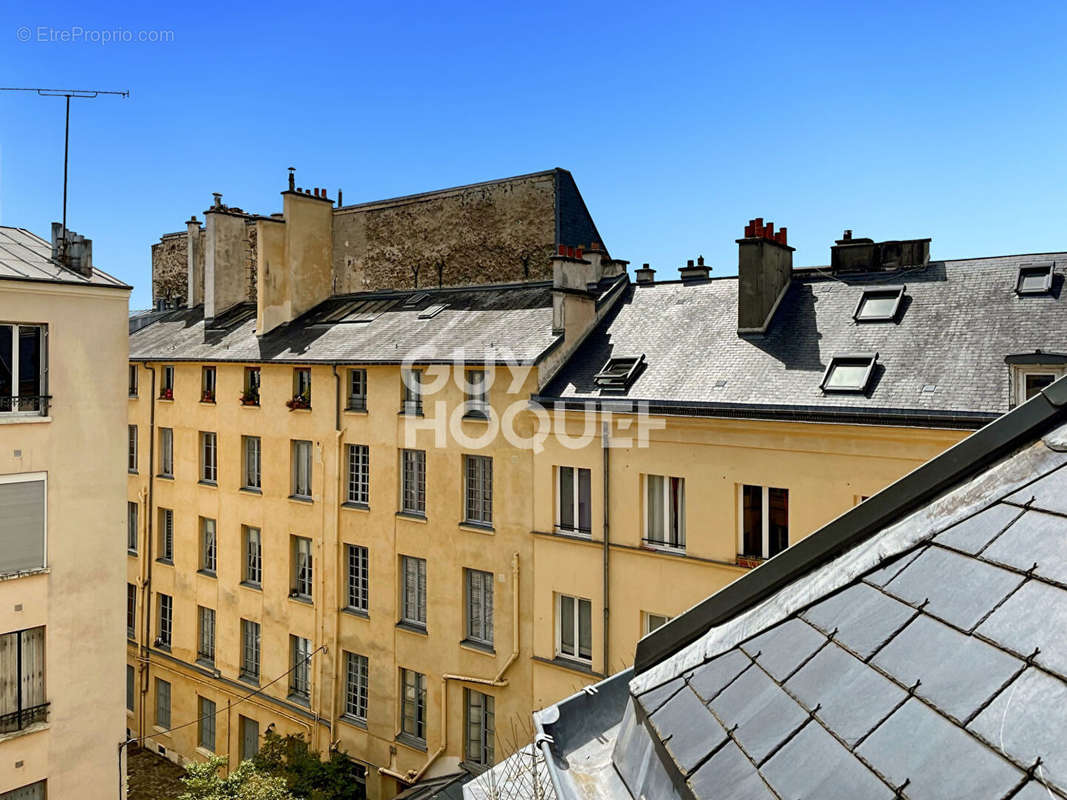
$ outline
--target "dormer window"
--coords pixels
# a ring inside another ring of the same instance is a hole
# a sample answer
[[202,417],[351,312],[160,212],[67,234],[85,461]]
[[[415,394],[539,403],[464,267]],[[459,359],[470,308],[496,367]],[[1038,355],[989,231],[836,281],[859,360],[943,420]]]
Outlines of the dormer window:
[[1067,373],[1067,355],[1063,354],[1043,352],[1039,350],[1032,353],[1010,355],[1005,358],[1005,363],[1009,365],[1011,376],[1012,406],[1017,405],[1027,401]]
[[645,356],[643,354],[637,357],[611,357],[594,377],[594,383],[601,388],[616,390],[625,390],[630,386],[645,362]]
[[833,357],[825,372],[821,385],[822,392],[835,392],[866,393],[878,358],[878,353],[858,353]]
[[864,290],[853,316],[857,323],[895,321],[899,312],[906,286],[869,289]]
[[1051,292],[1054,261],[1046,263],[1027,263],[1020,265],[1017,275],[1015,291],[1019,295],[1028,295],[1047,294]]

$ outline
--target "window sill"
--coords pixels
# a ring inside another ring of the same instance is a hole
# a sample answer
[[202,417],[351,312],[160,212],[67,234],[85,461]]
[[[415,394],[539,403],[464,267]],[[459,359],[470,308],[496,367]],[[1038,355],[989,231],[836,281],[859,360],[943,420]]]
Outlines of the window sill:
[[262,586],[260,583],[256,583],[247,581],[240,581],[239,586],[255,591],[262,592]]
[[128,397],[129,400],[134,400],[139,399],[139,395],[137,394],[129,394]]
[[128,475],[133,475],[135,476],[139,474],[137,470],[129,470],[128,468]]
[[246,673],[239,673],[238,680],[250,686],[259,687],[260,684],[258,676],[253,676]]
[[421,409],[417,411],[408,411],[403,409],[398,412],[398,416],[424,417],[425,415]]
[[474,521],[464,520],[457,524],[462,529],[469,530],[480,533],[491,534],[495,533],[495,529],[491,523],[482,523]]
[[155,558],[156,563],[165,565],[174,566],[174,561],[170,558]]
[[213,671],[215,670],[215,665],[214,661],[202,657],[198,657],[195,663],[200,666]]
[[427,752],[427,746],[426,741],[406,733],[398,733],[395,738],[396,742],[410,748],[423,752]]
[[5,581],[28,577],[36,575],[49,574],[51,570],[47,567],[36,567],[24,570],[8,572],[0,572],[0,581]]
[[557,656],[551,659],[539,656],[532,656],[533,660],[548,665],[568,670],[574,672],[594,677],[606,677],[598,672],[594,671],[590,663],[578,661],[564,656]]
[[300,694],[295,694],[291,693],[286,697],[289,701],[304,707],[310,707],[310,697]]
[[217,481],[216,481],[202,479],[198,481],[198,485],[214,488],[218,487]]
[[262,489],[253,487],[244,486],[239,488],[239,491],[250,494],[257,495],[263,495]]
[[154,723],[152,727],[155,734],[160,735],[170,735],[169,725],[166,727],[164,727]]
[[428,636],[427,626],[416,623],[405,621],[400,621],[396,623],[396,628],[402,630],[412,633],[424,636]]
[[313,599],[308,595],[290,594],[288,597],[289,600],[295,602],[309,606],[314,606]]
[[459,642],[461,647],[486,655],[496,656],[496,652],[494,646],[490,644],[470,639],[464,639]]
[[347,606],[341,609],[341,612],[351,616],[369,620],[369,611]]
[[365,406],[361,407],[350,406],[343,409],[344,413],[362,415],[368,415],[369,412]]
[[759,566],[767,560],[760,556],[738,554],[736,558],[736,566],[751,569]]
[[424,523],[428,522],[427,516],[423,513],[408,511],[399,511],[395,513],[397,517],[417,522]]
[[641,548],[647,550],[673,555],[686,556],[686,550],[684,546],[674,546],[666,543],[650,542],[646,540],[641,542]]
[[139,555],[138,551],[129,549],[127,551],[127,555],[130,557],[135,557],[133,558],[139,557]]
[[197,574],[217,580],[217,574],[215,571],[206,569],[197,569]]
[[306,504],[311,504],[314,502],[313,498],[309,496],[299,495],[289,495],[288,498],[291,501]]
[[194,750],[199,754],[207,758],[212,758],[217,754],[213,751],[203,747],[204,746],[197,745]]
[[158,479],[162,479],[172,481],[174,480],[174,475],[165,473],[158,473],[154,476]]
[[245,408],[255,408],[257,409],[261,407],[261,404],[258,402],[252,403],[239,401],[239,406]]
[[208,405],[213,406],[217,405],[215,400],[202,400],[198,402],[201,405]]
[[365,503],[346,501],[341,504],[342,508],[351,509],[351,510],[370,511],[369,504]]
[[340,721],[366,731],[368,728],[366,720],[345,713],[345,714],[340,715],[339,720]]
[[173,403],[174,402],[174,398],[173,397],[169,398],[162,396],[161,396],[157,398],[158,401],[163,402]]
[[28,414],[24,416],[6,414],[0,414],[0,425],[7,424],[25,424],[48,423],[52,421],[52,416],[42,416],[38,414],[32,415]]
[[486,412],[467,412],[462,415],[462,419],[465,421],[488,422],[490,421],[490,415]]
[[287,409],[291,412],[304,412],[309,413],[313,410],[310,406],[308,407],[296,407]]

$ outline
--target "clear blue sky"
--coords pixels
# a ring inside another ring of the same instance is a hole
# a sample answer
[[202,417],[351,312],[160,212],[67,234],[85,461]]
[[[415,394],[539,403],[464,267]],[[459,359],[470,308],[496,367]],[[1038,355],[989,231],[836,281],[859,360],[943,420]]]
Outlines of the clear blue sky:
[[[208,206],[216,190],[227,203],[263,213],[278,211],[289,164],[305,186],[341,187],[351,203],[562,166],[572,171],[613,255],[638,263],[650,260],[664,278],[687,259],[703,253],[719,275],[736,272],[735,242],[748,218],[760,215],[788,228],[798,264],[826,264],[831,243],[845,227],[876,238],[932,236],[934,258],[1065,249],[1067,3],[972,3],[941,4],[789,3],[314,3],[268,4],[5,3],[0,13],[0,84],[131,89],[131,98],[73,102],[69,225],[93,239],[96,263],[136,286],[133,306],[149,304],[150,244]],[[47,234],[61,210],[63,100],[0,92],[0,222]],[[89,31],[173,31],[170,43],[40,42],[76,27]],[[29,27],[31,42],[19,42],[19,27]]]

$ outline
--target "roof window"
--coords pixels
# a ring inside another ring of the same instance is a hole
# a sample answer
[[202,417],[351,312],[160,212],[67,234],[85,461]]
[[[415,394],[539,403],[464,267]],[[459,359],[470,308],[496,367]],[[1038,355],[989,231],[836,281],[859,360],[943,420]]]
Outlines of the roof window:
[[862,294],[853,316],[856,323],[895,321],[899,312],[906,286],[865,289]]
[[643,354],[637,357],[611,357],[594,377],[594,383],[603,388],[618,390],[625,390],[630,386],[645,362],[645,356]]
[[843,392],[866,393],[878,358],[878,353],[858,353],[833,357],[825,372],[820,388],[825,392]]
[[360,301],[346,313],[340,321],[351,323],[369,323],[394,306],[398,302],[396,298]]
[[429,298],[429,294],[425,292],[421,292],[412,295],[407,298],[404,303],[404,307],[410,308],[418,305]]
[[1015,290],[1018,295],[1033,295],[1050,293],[1052,286],[1052,280],[1054,261],[1045,263],[1025,263],[1020,265],[1017,275]]
[[433,304],[419,312],[418,317],[421,320],[430,319],[436,316],[444,310],[448,306],[445,304]]

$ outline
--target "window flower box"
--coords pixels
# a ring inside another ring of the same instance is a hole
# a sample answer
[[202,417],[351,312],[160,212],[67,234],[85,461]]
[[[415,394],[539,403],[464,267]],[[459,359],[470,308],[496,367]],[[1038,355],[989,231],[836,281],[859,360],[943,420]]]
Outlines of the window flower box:
[[298,395],[289,400],[285,404],[290,410],[305,409],[310,409],[311,407],[310,399],[304,395]]
[[242,405],[249,406],[257,406],[260,404],[260,400],[258,392],[247,390],[240,395],[239,399]]
[[165,388],[161,390],[160,399],[173,400],[173,388]]
[[215,403],[215,393],[210,390],[205,390],[202,392],[201,401],[203,403]]

